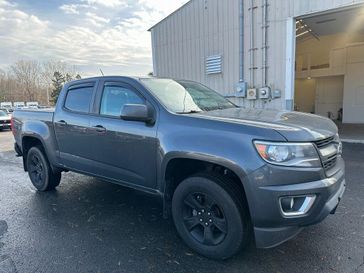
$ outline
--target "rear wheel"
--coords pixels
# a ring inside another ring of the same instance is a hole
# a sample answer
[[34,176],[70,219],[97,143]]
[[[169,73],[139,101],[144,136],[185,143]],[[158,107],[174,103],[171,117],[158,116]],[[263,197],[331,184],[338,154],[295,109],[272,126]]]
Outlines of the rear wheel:
[[27,154],[27,161],[26,159],[28,173],[31,181],[35,188],[39,191],[47,191],[55,189],[60,183],[61,177],[61,172],[53,172],[48,160],[41,146],[35,146],[30,149]]
[[186,179],[179,184],[174,194],[172,202],[172,208],[174,223],[179,234],[186,243],[189,246],[197,252],[206,257],[218,259],[226,259],[234,255],[243,247],[247,245],[250,232],[250,223],[247,209],[244,204],[243,193],[237,189],[234,182],[218,174],[199,174]]

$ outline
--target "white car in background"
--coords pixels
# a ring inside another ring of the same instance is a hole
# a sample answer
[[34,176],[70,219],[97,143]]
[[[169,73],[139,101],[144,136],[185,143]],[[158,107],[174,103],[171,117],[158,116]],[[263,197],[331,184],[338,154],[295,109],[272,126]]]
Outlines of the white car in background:
[[26,104],[26,108],[27,107],[30,109],[38,109],[39,103],[37,102],[27,102]]
[[11,117],[14,110],[15,109],[9,108],[0,108],[0,111],[2,111],[6,113]]
[[5,129],[11,129],[11,118],[8,114],[7,112],[0,110],[0,131],[1,131]]

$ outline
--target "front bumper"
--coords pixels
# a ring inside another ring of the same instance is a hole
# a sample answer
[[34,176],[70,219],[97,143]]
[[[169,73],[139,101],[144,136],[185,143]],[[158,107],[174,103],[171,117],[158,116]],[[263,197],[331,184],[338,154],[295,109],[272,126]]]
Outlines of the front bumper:
[[[337,161],[336,172],[327,178],[320,170],[316,170],[317,175],[322,177],[321,179],[308,182],[294,181],[295,177],[300,180],[308,174],[302,174],[302,170],[297,169],[295,175],[291,174],[280,182],[279,180],[272,183],[275,178],[272,168],[263,168],[250,175],[250,186],[253,182],[254,188],[247,194],[249,203],[254,205],[249,206],[254,228],[255,238],[257,247],[262,248],[270,248],[285,242],[299,233],[303,227],[317,223],[321,221],[331,213],[334,213],[345,191],[344,163],[341,158]],[[316,199],[310,210],[305,214],[300,216],[290,217],[284,216],[279,203],[279,198],[287,196],[304,196],[306,195],[316,195]],[[315,170],[311,170],[312,173],[307,176],[313,176]],[[287,179],[293,181],[287,185]]]

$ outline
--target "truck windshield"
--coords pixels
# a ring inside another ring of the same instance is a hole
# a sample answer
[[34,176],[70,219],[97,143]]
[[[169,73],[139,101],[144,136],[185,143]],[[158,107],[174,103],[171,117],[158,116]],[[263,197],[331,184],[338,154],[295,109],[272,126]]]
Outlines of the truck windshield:
[[7,117],[8,116],[7,113],[3,112],[5,111],[0,111],[0,117]]
[[238,107],[216,92],[201,84],[195,82],[169,79],[159,79],[147,78],[145,79],[141,79],[142,83],[152,92],[167,109],[173,112],[181,114],[195,113],[205,111],[211,111],[221,109],[233,108]]

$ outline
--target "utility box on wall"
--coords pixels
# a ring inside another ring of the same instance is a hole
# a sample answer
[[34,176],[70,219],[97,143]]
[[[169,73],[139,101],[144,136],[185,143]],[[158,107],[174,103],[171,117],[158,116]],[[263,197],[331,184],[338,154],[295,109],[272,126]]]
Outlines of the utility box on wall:
[[262,99],[270,99],[271,97],[271,92],[270,87],[262,87],[264,88],[260,88],[259,91],[259,98]]
[[250,100],[256,100],[257,98],[257,89],[253,88],[249,89],[247,91],[247,99]]
[[272,99],[276,99],[281,98],[282,95],[280,90],[277,89],[273,91],[272,94]]
[[243,81],[240,82],[235,85],[236,97],[242,98],[246,98],[247,94],[247,82]]

